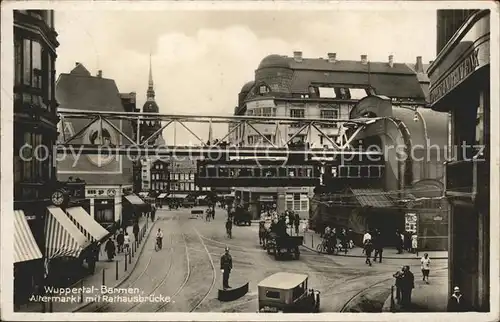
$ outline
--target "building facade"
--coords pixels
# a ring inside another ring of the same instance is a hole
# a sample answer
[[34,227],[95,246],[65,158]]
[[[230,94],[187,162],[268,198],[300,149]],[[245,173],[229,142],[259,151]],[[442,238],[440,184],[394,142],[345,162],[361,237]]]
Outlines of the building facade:
[[154,191],[158,195],[162,193],[169,193],[169,177],[170,179],[169,170],[169,163],[165,161],[159,159],[152,162],[150,171],[151,173],[151,191]]
[[448,142],[448,162],[446,166],[446,194],[451,207],[449,219],[450,244],[449,251],[449,287],[450,293],[454,286],[459,286],[462,292],[467,295],[473,310],[487,312],[490,308],[490,254],[490,213],[489,209],[490,195],[489,183],[490,163],[490,10],[485,10],[438,10],[437,42],[438,56],[428,70],[431,83],[430,92],[431,109],[447,114],[449,131]]
[[[87,202],[84,208],[95,220],[105,227],[109,227],[123,222],[124,217],[123,202],[127,203],[126,195],[131,193],[133,189],[133,163],[127,156],[111,155],[107,156],[99,155],[83,155],[75,157],[70,154],[57,161],[57,175],[60,180],[64,181],[71,177],[78,177],[86,182],[85,195]],[[57,99],[61,108],[80,110],[110,111],[123,112],[127,109],[135,110],[134,104],[135,100],[127,100],[126,108],[123,104],[123,98],[120,94],[114,80],[104,78],[101,70],[94,76],[81,64],[77,62],[74,69],[69,73],[62,73],[57,81],[56,90]],[[84,132],[82,136],[74,139],[71,143],[121,145],[124,139],[110,124],[95,121]],[[59,140],[63,141],[69,139],[88,124],[90,120],[72,119],[59,123],[60,133]],[[129,137],[133,134],[132,126],[128,121],[118,120],[109,121]]]
[[187,197],[195,196],[201,193],[205,192],[210,191],[210,187],[199,187],[195,184],[196,164],[196,158],[188,159],[190,158],[186,158],[181,160],[171,160],[169,177],[170,183],[169,181],[170,193],[167,197],[169,199],[183,199]]
[[[349,119],[351,111],[360,99],[373,95],[383,95],[389,97],[396,104],[424,104],[426,99],[426,91],[428,84],[421,57],[417,57],[416,64],[397,63],[391,55],[387,62],[369,62],[367,55],[362,55],[359,61],[338,60],[336,53],[328,53],[327,58],[311,59],[302,57],[302,52],[294,52],[293,57],[270,55],[263,59],[255,73],[255,79],[243,86],[239,94],[235,115],[272,116],[298,118],[297,124],[281,125],[278,129],[273,125],[254,125],[266,138],[262,138],[253,128],[240,127],[234,131],[230,137],[231,143],[238,145],[273,145],[282,146],[290,142],[294,143],[307,142],[313,147],[333,148],[332,141],[337,141],[342,134],[342,125],[319,124],[308,131],[303,130],[299,120],[303,118],[340,119]],[[256,218],[263,209],[273,204],[281,211],[285,209],[295,210],[303,217],[309,217],[309,200],[314,194],[312,188],[294,187],[266,188],[236,189],[236,199],[248,204],[253,214]]]
[[[13,90],[14,102],[14,201],[15,229],[14,236],[15,250],[28,248],[29,252],[23,254],[14,252],[14,303],[23,303],[30,294],[43,287],[44,281],[44,266],[42,258],[45,254],[45,218],[50,199],[51,190],[57,180],[53,160],[52,148],[57,138],[57,102],[55,98],[55,74],[56,50],[59,45],[54,27],[54,10],[14,10],[14,86]],[[42,154],[43,149],[34,149],[38,146],[48,147]]]

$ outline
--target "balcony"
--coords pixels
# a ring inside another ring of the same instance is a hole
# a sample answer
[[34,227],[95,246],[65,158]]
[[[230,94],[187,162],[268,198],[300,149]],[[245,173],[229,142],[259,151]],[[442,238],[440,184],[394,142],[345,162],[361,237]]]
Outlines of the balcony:
[[446,189],[446,195],[449,197],[455,197],[471,199],[473,203],[478,194],[484,194],[489,195],[489,161],[474,158],[471,160],[465,160],[448,162],[446,165],[446,173],[445,177]]

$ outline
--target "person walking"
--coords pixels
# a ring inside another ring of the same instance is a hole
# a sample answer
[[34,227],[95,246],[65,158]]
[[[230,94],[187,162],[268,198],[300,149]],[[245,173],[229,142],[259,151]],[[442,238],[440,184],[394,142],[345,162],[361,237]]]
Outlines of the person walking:
[[224,290],[230,288],[229,283],[229,279],[230,273],[233,267],[232,264],[232,258],[230,254],[229,253],[229,249],[227,246],[225,249],[225,254],[222,255],[221,259],[220,268],[223,275],[223,286]]
[[368,230],[366,230],[364,236],[363,234],[363,238],[362,242],[363,246],[362,253],[365,253],[366,251],[365,245],[368,239],[369,240],[371,241],[372,237]]
[[366,256],[365,263],[369,265],[370,266],[372,266],[371,259],[371,255],[373,250],[373,246],[372,241],[371,239],[367,239],[364,245],[364,248]]
[[151,221],[154,222],[155,220],[156,211],[156,207],[153,205],[151,205]]
[[396,247],[399,255],[400,253],[401,255],[403,248],[403,235],[397,229],[396,234]]
[[105,250],[108,256],[108,261],[112,261],[116,253],[116,248],[114,243],[112,239],[110,238],[107,242],[105,246]]
[[411,236],[411,253],[417,254],[418,257],[418,237],[416,233],[413,233]]
[[130,235],[129,237],[128,232],[125,232],[124,239],[124,245],[125,253],[128,254],[130,250],[129,247],[130,249]]
[[395,278],[396,296],[396,301],[399,305],[401,302],[402,297],[401,292],[402,278],[404,274],[404,265],[400,270],[396,272],[393,276]]
[[407,309],[410,307],[411,303],[411,297],[412,291],[414,287],[414,276],[412,272],[411,273],[410,268],[409,266],[405,266],[401,282],[401,293],[402,297],[401,304],[403,308]]
[[139,239],[139,230],[140,230],[139,228],[138,221],[135,221],[133,228],[134,240],[137,243]]
[[468,310],[467,305],[463,296],[458,286],[456,286],[455,285],[453,294],[451,296],[448,301],[447,310],[449,312],[467,312]]
[[429,284],[429,280],[430,266],[431,261],[428,255],[428,253],[425,253],[423,257],[421,259],[421,267],[423,279],[427,284]]
[[116,238],[118,250],[118,254],[119,253],[123,252],[124,236],[123,231],[124,230],[120,229]]
[[377,256],[379,259],[379,263],[383,262],[382,261],[382,257],[383,249],[380,231],[376,230],[373,237],[373,241],[374,253],[373,262],[376,262],[377,260]]

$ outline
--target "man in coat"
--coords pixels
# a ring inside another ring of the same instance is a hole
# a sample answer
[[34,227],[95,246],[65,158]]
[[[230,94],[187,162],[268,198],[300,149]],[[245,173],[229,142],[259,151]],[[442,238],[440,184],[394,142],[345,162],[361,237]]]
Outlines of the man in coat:
[[414,287],[414,276],[412,272],[410,271],[410,267],[405,265],[403,275],[401,281],[401,291],[402,299],[401,304],[403,308],[408,308],[411,304],[411,294]]
[[223,288],[225,289],[230,288],[229,283],[229,276],[232,269],[232,258],[230,254],[229,253],[229,248],[227,247],[226,246],[225,253],[221,258],[221,261],[220,268],[223,274]]

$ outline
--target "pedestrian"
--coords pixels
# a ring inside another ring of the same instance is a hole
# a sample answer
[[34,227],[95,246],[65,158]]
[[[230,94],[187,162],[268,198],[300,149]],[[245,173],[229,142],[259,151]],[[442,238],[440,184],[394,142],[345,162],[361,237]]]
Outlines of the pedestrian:
[[223,288],[226,289],[230,288],[229,281],[229,279],[230,273],[233,267],[232,264],[232,258],[230,254],[229,253],[229,249],[227,246],[225,249],[225,254],[221,256],[221,261],[220,268],[223,275]]
[[151,221],[153,222],[155,221],[156,209],[154,205],[151,205]]
[[116,238],[118,250],[118,254],[119,253],[123,252],[124,236],[123,231],[124,230],[120,229]]
[[140,231],[139,227],[138,222],[137,220],[134,224],[133,229],[134,239],[135,237],[134,241],[137,242],[138,242],[139,238],[138,235],[139,237],[139,229]]
[[372,238],[372,237],[368,230],[366,230],[364,236],[363,234],[363,238],[362,242],[363,246],[362,253],[365,253],[366,249],[365,250],[365,245],[367,240],[371,240]]
[[377,258],[379,258],[379,263],[383,262],[382,261],[383,247],[380,233],[377,229],[374,234],[373,243],[374,249],[374,253],[373,262],[377,262]]
[[300,218],[299,214],[295,214],[294,224],[295,226],[295,232],[298,237],[299,234],[299,228],[300,222]]
[[398,253],[399,254],[403,253],[402,252],[403,247],[402,234],[401,234],[398,229],[396,232],[396,246]]
[[467,312],[468,308],[465,300],[458,286],[456,286],[455,285],[453,294],[451,296],[448,301],[447,311],[450,312]]
[[401,282],[401,293],[402,297],[401,304],[403,308],[408,308],[411,304],[411,294],[414,287],[414,276],[412,272],[411,273],[410,268],[409,266],[405,266]]
[[428,285],[429,283],[430,263],[431,261],[428,255],[428,253],[425,253],[423,257],[421,259],[421,267],[423,279]]
[[402,279],[404,272],[404,265],[400,270],[396,272],[393,276],[395,278],[396,296],[396,301],[399,305],[401,302],[402,297],[401,295],[401,291]]
[[130,242],[130,235],[129,237],[128,232],[125,232],[124,237],[124,247],[125,251],[128,255],[129,252]]
[[366,258],[365,263],[369,265],[370,266],[372,266],[371,259],[371,255],[373,250],[373,246],[372,241],[371,239],[367,239],[364,245],[365,255],[366,253]]
[[110,238],[107,242],[105,246],[105,250],[108,256],[108,261],[112,261],[116,253],[116,250],[115,245],[112,239]]
[[417,250],[418,248],[418,237],[416,233],[413,233],[411,237],[411,252],[413,253],[417,253],[418,256]]

